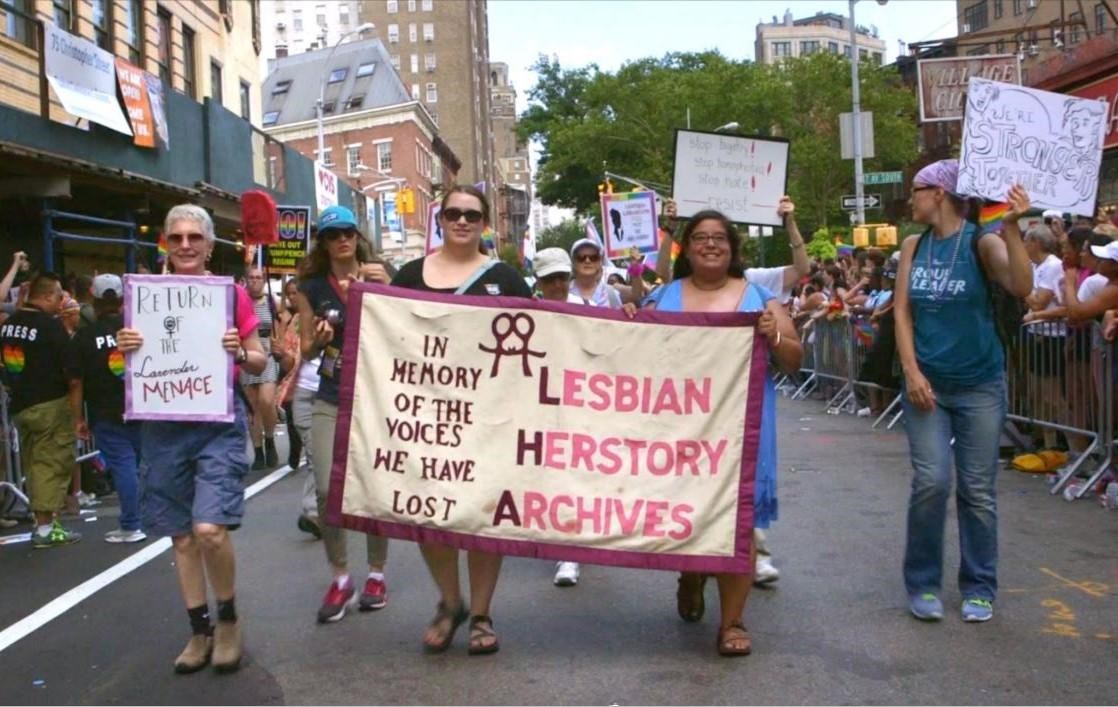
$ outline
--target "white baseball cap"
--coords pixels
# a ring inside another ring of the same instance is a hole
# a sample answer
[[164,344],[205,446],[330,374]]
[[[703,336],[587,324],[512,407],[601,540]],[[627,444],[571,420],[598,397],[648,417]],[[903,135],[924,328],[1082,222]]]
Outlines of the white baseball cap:
[[123,285],[122,280],[118,275],[106,273],[98,275],[93,279],[92,288],[92,293],[95,299],[103,299],[111,292],[115,298],[121,298],[123,295]]
[[553,247],[538,251],[533,260],[533,270],[538,278],[543,278],[553,274],[562,273],[570,274],[572,270],[571,258],[566,251],[560,248]]
[[573,257],[577,252],[577,251],[586,246],[594,247],[600,254],[603,249],[602,244],[590,238],[584,238],[575,242],[570,249],[570,253]]
[[1113,241],[1103,246],[1091,246],[1091,251],[1097,258],[1110,260],[1118,262],[1118,241]]
[[1042,217],[1044,219],[1053,218],[1063,220],[1063,213],[1058,210],[1052,209],[1048,209],[1043,212]]

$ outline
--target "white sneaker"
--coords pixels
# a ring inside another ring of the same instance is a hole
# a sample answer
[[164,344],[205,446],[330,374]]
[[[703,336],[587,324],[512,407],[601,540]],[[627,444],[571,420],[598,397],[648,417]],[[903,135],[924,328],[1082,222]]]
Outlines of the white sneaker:
[[753,579],[753,583],[758,586],[767,585],[777,581],[780,576],[780,572],[773,564],[769,555],[758,553],[756,557],[755,570]]
[[129,530],[117,529],[106,533],[104,538],[106,542],[115,544],[126,543],[134,543],[141,542],[147,539],[146,534],[140,530]]
[[857,411],[857,417],[869,417],[871,414],[871,407],[863,407]]
[[95,494],[87,494],[80,490],[75,496],[76,496],[80,507],[85,508],[93,507],[101,504],[101,501],[97,499]]
[[557,562],[557,569],[554,580],[554,585],[562,587],[573,586],[578,583],[579,575],[579,564],[574,562]]

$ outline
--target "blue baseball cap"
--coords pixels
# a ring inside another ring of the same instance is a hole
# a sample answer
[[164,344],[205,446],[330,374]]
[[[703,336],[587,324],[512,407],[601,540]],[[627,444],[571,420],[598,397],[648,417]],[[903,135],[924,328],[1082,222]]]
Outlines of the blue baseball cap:
[[352,211],[344,206],[336,205],[332,205],[322,211],[319,215],[317,226],[319,233],[331,229],[355,229],[357,226],[357,221]]

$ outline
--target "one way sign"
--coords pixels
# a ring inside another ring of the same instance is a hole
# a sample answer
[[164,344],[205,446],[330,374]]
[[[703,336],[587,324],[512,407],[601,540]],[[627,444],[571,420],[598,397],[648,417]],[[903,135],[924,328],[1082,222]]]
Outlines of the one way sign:
[[[882,204],[881,194],[864,194],[862,200],[864,208],[868,209],[873,208],[877,208]],[[842,198],[842,208],[845,210],[857,210],[857,199],[856,195],[844,195]]]

